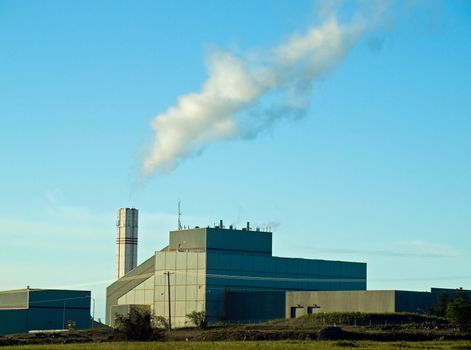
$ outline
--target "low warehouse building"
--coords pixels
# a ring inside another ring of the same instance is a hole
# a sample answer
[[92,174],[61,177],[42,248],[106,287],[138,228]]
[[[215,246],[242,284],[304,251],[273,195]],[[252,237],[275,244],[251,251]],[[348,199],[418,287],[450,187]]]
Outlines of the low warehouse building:
[[285,298],[286,303],[284,312],[286,318],[292,318],[301,316],[307,314],[322,312],[354,312],[377,313],[408,312],[416,312],[422,310],[429,310],[434,303],[439,294],[429,292],[386,290],[371,290],[367,291],[340,291],[324,292],[320,291],[302,292],[287,292]]
[[89,328],[91,323],[90,310],[90,305],[91,295],[90,291],[65,290],[45,289],[35,289],[27,288],[18,290],[4,291],[0,292],[0,335],[18,333],[22,333],[39,330],[52,330],[67,329],[70,325],[77,329]]
[[[229,319],[237,319],[243,322],[253,322],[264,321],[265,315],[269,315],[273,318],[294,318],[309,314],[329,312],[353,312],[376,313],[388,313],[401,312],[424,313],[429,312],[440,296],[446,293],[452,299],[456,294],[458,290],[450,289],[432,288],[430,292],[389,290],[337,291],[305,291],[261,292],[229,291],[226,295],[227,310]],[[471,291],[463,290],[461,292],[471,299]]]

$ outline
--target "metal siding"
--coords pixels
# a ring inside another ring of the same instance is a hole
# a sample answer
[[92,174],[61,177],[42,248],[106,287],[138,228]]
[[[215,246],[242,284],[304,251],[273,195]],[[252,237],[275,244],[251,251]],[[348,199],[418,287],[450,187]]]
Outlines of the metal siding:
[[73,320],[76,324],[76,329],[90,328],[90,305],[91,297],[89,291],[49,290],[30,289],[26,290],[0,293],[0,301],[5,294],[10,296],[4,299],[3,305],[8,304],[18,304],[11,295],[16,295],[19,300],[23,300],[29,291],[29,309],[17,310],[0,310],[0,334],[27,332],[29,330],[38,330],[61,329],[66,328],[68,320]]
[[[353,271],[353,266],[361,273],[365,264],[333,261],[267,257],[262,257],[258,255],[230,253],[218,251],[207,252],[208,274],[212,275],[207,277],[207,297],[211,302],[212,307],[208,309],[208,316],[210,320],[218,320],[225,316],[219,312],[224,304],[224,290],[239,291],[256,290],[260,291],[309,290],[364,290],[366,286],[366,275],[360,275],[361,281],[349,281],[355,277],[347,271]],[[225,269],[228,261],[230,269]]]
[[272,232],[252,231],[231,230],[212,228],[206,228],[206,249],[211,250],[234,251],[239,252],[259,254],[271,255],[272,251]]
[[254,293],[246,292],[227,292],[225,301],[226,311],[226,318],[228,322],[241,322],[246,323],[266,321],[276,319],[284,318],[285,312],[285,292],[258,292]]
[[21,310],[0,310],[0,335],[4,335],[18,333],[24,333],[28,331],[27,324],[27,312],[26,308]]
[[90,308],[91,296],[89,291],[48,290],[30,290],[30,294],[29,326],[30,330],[62,329],[67,327],[67,321],[71,320],[76,323],[76,329],[90,328]]
[[429,311],[435,300],[434,296],[429,292],[403,291],[395,291],[395,312],[425,312]]
[[90,305],[91,296],[89,291],[57,290],[30,290],[29,302],[30,308],[39,307],[62,307],[65,303],[66,307],[80,308],[84,308],[89,309]]
[[29,330],[43,330],[66,329],[70,320],[76,323],[76,329],[83,329],[90,328],[91,324],[90,315],[89,311],[71,309],[67,307],[63,309],[33,309],[29,310]]

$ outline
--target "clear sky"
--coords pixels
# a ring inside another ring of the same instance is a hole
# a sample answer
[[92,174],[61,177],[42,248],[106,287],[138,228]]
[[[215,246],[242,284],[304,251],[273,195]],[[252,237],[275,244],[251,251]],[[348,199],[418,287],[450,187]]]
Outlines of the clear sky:
[[[245,62],[297,37],[322,22],[319,17],[330,2],[292,1],[0,1],[0,290],[26,287],[91,289],[97,300],[97,315],[103,318],[105,290],[115,274],[115,217],[117,207],[137,207],[140,211],[139,262],[167,244],[168,230],[176,228],[178,199],[182,201],[183,225],[204,226],[222,219],[228,224],[272,227],[274,254],[283,256],[368,262],[368,289],[427,290],[431,287],[471,288],[471,3],[467,1],[411,1],[386,3],[377,19],[366,18],[371,25],[359,34],[334,65],[312,80],[313,90],[304,91],[304,117],[279,118],[261,128],[256,136],[239,133],[192,148],[171,172],[152,174],[136,185],[136,177],[155,135],[149,124],[177,103],[179,96],[200,91],[208,76],[207,61],[213,51],[242,57]],[[361,8],[350,1],[339,10],[331,9],[340,23],[348,24]],[[250,124],[253,104],[236,114]],[[278,95],[268,93],[261,104],[276,104]]]

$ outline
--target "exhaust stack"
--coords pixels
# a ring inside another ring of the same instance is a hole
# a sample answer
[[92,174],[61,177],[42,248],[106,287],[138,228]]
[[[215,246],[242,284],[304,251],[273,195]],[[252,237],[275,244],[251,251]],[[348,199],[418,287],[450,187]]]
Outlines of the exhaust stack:
[[117,212],[117,221],[116,228],[117,226],[116,249],[116,280],[122,277],[137,266],[137,255],[138,233],[138,210],[134,208],[119,208]]

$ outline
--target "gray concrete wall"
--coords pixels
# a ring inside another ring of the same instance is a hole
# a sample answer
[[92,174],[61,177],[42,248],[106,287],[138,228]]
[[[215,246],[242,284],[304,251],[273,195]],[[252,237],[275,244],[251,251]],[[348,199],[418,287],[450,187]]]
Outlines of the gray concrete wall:
[[285,314],[288,319],[291,314],[291,307],[297,307],[296,314],[297,317],[307,314],[308,307],[316,305],[320,307],[314,309],[313,313],[324,312],[395,312],[395,291],[320,291],[316,292],[286,292],[286,303]]
[[169,236],[169,250],[175,251],[176,250],[191,250],[202,251],[206,249],[206,228],[200,228],[196,229],[182,230],[174,231],[170,231]]

